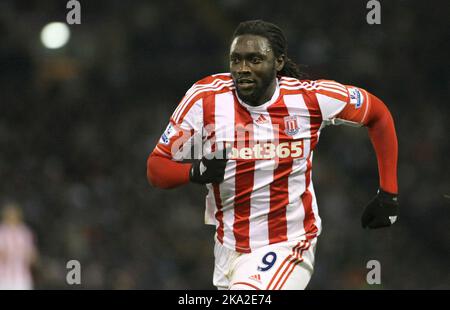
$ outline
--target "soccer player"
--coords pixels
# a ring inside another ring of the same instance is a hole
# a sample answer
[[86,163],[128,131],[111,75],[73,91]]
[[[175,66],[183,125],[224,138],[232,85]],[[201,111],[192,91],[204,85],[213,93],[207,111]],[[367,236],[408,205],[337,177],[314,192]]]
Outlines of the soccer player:
[[[242,22],[235,31],[230,48],[230,73],[211,75],[195,83],[187,92],[174,112],[166,129],[147,161],[147,177],[153,187],[172,188],[191,182],[205,184],[208,190],[205,215],[206,223],[216,225],[214,285],[219,289],[305,289],[313,272],[315,250],[321,229],[321,223],[311,176],[313,154],[322,128],[331,124],[347,124],[355,126],[366,126],[377,157],[379,176],[379,188],[376,195],[365,208],[361,220],[363,228],[376,228],[391,226],[398,217],[397,184],[397,139],[393,120],[389,111],[381,100],[362,88],[346,85],[330,80],[302,80],[297,65],[287,57],[287,42],[279,26],[260,20]],[[200,140],[202,156],[190,162],[184,160],[194,150]]]
[[29,290],[33,289],[33,283],[32,268],[37,260],[37,250],[35,246],[33,233],[22,219],[22,212],[19,206],[14,203],[7,203],[2,210],[2,220],[0,223],[0,290]]

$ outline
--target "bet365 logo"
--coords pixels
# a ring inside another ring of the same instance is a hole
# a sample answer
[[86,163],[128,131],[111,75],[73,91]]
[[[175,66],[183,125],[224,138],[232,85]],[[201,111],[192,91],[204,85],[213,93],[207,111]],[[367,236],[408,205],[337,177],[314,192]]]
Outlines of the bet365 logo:
[[[278,143],[269,142],[263,143],[256,143],[251,147],[247,147],[243,146],[239,147],[231,147],[231,159],[239,160],[240,159],[246,160],[247,159],[254,159],[258,160],[282,158],[300,158],[304,156],[303,144],[303,139],[293,141]],[[231,146],[231,144],[227,142],[227,146]]]

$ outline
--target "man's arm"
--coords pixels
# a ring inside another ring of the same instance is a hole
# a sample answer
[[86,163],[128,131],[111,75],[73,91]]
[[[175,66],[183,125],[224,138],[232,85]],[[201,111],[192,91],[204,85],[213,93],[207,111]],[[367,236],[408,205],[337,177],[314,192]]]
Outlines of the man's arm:
[[353,88],[349,88],[350,98],[350,103],[353,97],[354,102],[346,105],[336,118],[358,123],[365,125],[368,129],[369,136],[377,157],[379,177],[379,190],[377,194],[369,203],[365,209],[361,219],[363,227],[376,228],[390,226],[397,220],[398,212],[398,198],[397,169],[398,145],[394,122],[391,114],[387,107],[380,99],[364,90]]
[[371,102],[370,110],[366,125],[368,128],[370,139],[377,155],[378,168],[380,185],[381,189],[394,194],[398,194],[397,174],[398,143],[393,119],[389,111],[382,101],[373,95],[369,95]]
[[153,153],[148,157],[147,164],[147,178],[149,183],[154,186],[159,188],[166,189],[174,188],[180,186],[189,182],[189,172],[191,168],[191,163],[181,163],[173,161],[170,159]]
[[199,184],[218,183],[223,182],[227,158],[226,153],[227,149],[220,149],[222,150],[217,150],[212,158],[203,157],[199,160],[193,160],[192,163],[183,163],[172,161],[171,159],[158,155],[153,152],[149,157],[147,161],[147,178],[150,184],[156,187],[166,189],[174,188],[191,182]]
[[203,99],[207,96],[213,94],[214,89],[214,85],[220,88],[224,88],[227,84],[232,82],[227,75],[211,75],[197,82],[188,90],[171,117],[167,127],[153,151],[147,159],[147,178],[150,184],[156,187],[168,189],[172,188],[191,182],[202,184],[213,183],[219,183],[223,180],[226,161],[222,157],[210,159],[208,158],[194,159],[188,154],[183,153],[191,151],[192,146],[202,142],[204,130],[203,119]]
[[361,95],[364,101],[361,107],[357,108],[353,105],[347,105],[336,117],[336,118],[363,124],[368,128],[368,133],[376,154],[378,166],[380,188],[389,193],[394,194],[398,194],[397,177],[397,169],[398,147],[397,138],[393,119],[387,107],[380,99],[366,91],[360,91]]

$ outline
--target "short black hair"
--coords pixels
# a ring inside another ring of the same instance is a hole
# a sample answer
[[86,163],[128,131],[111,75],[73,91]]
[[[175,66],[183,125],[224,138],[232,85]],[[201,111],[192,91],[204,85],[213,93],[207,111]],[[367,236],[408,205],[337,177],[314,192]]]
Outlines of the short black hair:
[[252,35],[256,35],[264,37],[269,41],[269,43],[273,50],[275,57],[279,57],[280,55],[284,55],[285,61],[284,67],[282,69],[279,73],[279,75],[291,77],[299,79],[306,77],[304,74],[300,72],[299,66],[297,64],[287,57],[287,41],[285,36],[280,28],[276,25],[272,23],[261,20],[248,20],[240,23],[234,32],[232,39],[238,36],[249,34]]

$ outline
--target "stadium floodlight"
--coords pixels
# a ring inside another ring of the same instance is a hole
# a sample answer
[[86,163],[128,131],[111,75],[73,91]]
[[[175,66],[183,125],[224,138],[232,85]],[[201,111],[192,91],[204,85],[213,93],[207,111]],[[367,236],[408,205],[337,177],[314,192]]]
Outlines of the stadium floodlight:
[[70,37],[70,30],[68,26],[64,23],[60,22],[53,22],[44,26],[41,32],[41,41],[43,45],[47,48],[51,49],[55,49],[63,47],[68,41]]

